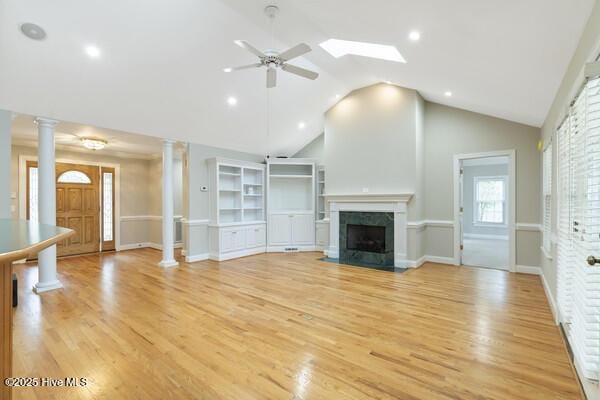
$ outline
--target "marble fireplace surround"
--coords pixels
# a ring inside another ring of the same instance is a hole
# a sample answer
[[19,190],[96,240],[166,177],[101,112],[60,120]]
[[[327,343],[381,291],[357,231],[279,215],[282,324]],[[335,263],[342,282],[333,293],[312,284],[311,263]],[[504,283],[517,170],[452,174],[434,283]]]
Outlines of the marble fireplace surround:
[[327,256],[335,259],[339,258],[339,215],[341,211],[372,212],[394,212],[394,266],[398,268],[406,268],[410,263],[407,259],[407,205],[413,194],[376,194],[362,193],[360,194],[326,194],[325,198],[328,206],[330,227],[329,232],[329,245]]

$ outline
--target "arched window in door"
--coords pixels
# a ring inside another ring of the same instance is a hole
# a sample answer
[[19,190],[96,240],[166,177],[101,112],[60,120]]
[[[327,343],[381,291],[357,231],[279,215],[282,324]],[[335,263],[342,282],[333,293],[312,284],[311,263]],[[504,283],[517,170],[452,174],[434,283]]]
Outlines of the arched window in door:
[[91,180],[86,174],[80,171],[74,170],[69,170],[62,173],[58,178],[58,183],[65,183],[86,184],[90,184]]

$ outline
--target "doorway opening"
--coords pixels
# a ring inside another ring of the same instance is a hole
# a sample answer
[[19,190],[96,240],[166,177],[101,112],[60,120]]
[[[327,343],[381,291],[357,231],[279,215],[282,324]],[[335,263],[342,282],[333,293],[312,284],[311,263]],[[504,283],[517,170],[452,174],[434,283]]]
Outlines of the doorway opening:
[[456,204],[455,225],[455,264],[476,267],[489,268],[514,271],[514,213],[512,197],[514,192],[512,178],[513,174],[512,165],[512,154],[489,153],[488,154],[456,156],[455,161],[456,174],[455,179],[455,200]]

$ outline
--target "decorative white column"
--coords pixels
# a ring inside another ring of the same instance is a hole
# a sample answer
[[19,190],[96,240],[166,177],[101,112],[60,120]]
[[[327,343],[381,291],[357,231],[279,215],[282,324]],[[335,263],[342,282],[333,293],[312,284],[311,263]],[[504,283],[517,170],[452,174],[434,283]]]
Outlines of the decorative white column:
[[0,218],[11,218],[11,132],[12,116],[10,111],[0,110]]
[[[35,121],[38,127],[38,210],[39,222],[45,224],[56,225],[56,202],[55,149],[54,132],[58,121],[46,118],[36,118]],[[56,244],[38,253],[38,283],[35,284],[34,289],[35,293],[40,293],[55,289],[62,288],[62,284],[58,281],[56,272],[57,266]]]
[[176,141],[165,139],[163,143],[162,188],[162,259],[158,266],[165,267],[173,267],[179,264],[174,258],[174,238],[173,201],[174,196],[173,189],[173,145]]

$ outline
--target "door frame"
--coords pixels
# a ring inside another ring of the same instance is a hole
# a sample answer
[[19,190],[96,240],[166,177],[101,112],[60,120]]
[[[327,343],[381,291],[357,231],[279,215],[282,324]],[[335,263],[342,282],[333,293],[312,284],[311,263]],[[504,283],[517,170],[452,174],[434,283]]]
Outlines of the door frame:
[[[114,215],[113,215],[115,223],[114,226],[115,251],[120,251],[120,164],[98,162],[66,158],[56,158],[54,163],[60,163],[79,164],[91,166],[97,166],[99,169],[103,167],[114,168],[115,172]],[[18,181],[19,211],[19,219],[26,219],[27,213],[27,174],[26,165],[28,161],[38,161],[37,155],[19,155]],[[99,224],[99,234],[102,239],[102,231],[101,224]],[[100,251],[102,251],[102,241],[100,239]],[[98,195],[100,196],[100,190]]]
[[461,265],[461,252],[460,247],[462,239],[460,229],[461,220],[460,207],[460,171],[461,165],[463,160],[482,158],[503,156],[508,157],[508,218],[507,225],[509,241],[509,259],[508,271],[512,272],[516,272],[516,181],[515,149],[507,150],[465,154],[455,154],[453,157],[453,180],[454,202],[453,208],[454,214],[454,247],[453,245],[454,252],[453,257],[455,265]]

